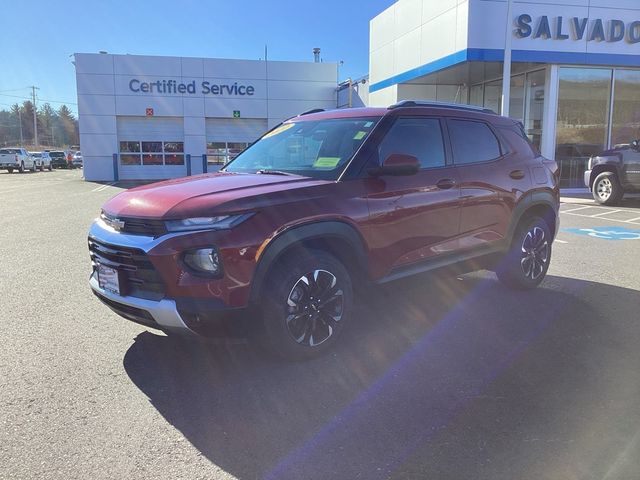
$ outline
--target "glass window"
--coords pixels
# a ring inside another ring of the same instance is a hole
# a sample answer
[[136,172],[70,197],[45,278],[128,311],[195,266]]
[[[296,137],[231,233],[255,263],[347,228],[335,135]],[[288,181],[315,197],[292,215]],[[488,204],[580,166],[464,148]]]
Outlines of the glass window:
[[132,152],[130,153],[140,152],[140,142],[125,141],[121,141],[120,144],[120,152]]
[[558,110],[557,119],[556,148],[556,160],[560,164],[561,186],[569,186],[573,187],[582,186],[582,176],[590,156],[604,149],[607,142],[610,95],[611,91],[612,69],[607,69],[562,67],[559,73]]
[[543,123],[544,101],[545,82],[546,74],[545,69],[527,73],[526,78],[526,110],[523,123],[525,127],[525,131],[535,147],[539,149],[541,145]]
[[626,70],[616,70],[615,75],[614,100],[613,108],[612,127],[611,146],[622,145],[626,145],[636,139],[640,139],[640,71]]
[[213,165],[224,165],[227,161],[227,155],[226,142],[207,142],[207,163]]
[[227,147],[228,155],[230,160],[235,158],[237,156],[247,147],[247,143],[237,142],[228,142]]
[[121,154],[120,157],[120,161],[121,165],[140,165],[141,163],[141,156],[138,154]]
[[510,117],[524,123],[525,95],[525,74],[513,76],[511,79],[510,88],[509,117]]
[[184,165],[185,160],[184,159],[184,155],[182,154],[178,154],[166,153],[165,156],[165,165]]
[[142,152],[147,153],[155,153],[157,152],[162,153],[162,142],[147,142],[143,141],[142,144]]
[[440,167],[445,165],[445,154],[440,120],[436,118],[400,118],[394,124],[382,141],[378,149],[380,162],[384,161],[388,156],[395,153],[411,155],[418,159],[422,168]]
[[454,163],[459,164],[465,164],[483,162],[496,159],[501,156],[498,140],[490,128],[485,123],[473,121],[459,120],[448,120],[449,131],[454,157]]
[[470,91],[470,104],[472,105],[483,106],[484,84],[479,84],[477,85],[472,85]]
[[499,114],[501,113],[502,85],[502,80],[496,80],[485,84],[484,95],[484,101],[483,106],[490,109]]
[[143,159],[143,165],[163,165],[163,155],[161,154],[144,154],[142,155]]
[[164,152],[167,153],[183,153],[184,151],[184,143],[182,142],[164,142]]

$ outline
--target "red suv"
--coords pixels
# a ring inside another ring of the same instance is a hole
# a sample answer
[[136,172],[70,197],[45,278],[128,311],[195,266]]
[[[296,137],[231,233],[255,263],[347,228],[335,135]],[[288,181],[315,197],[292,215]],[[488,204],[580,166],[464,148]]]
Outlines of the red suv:
[[478,107],[409,101],[388,107],[309,112],[290,119],[271,130],[217,173],[171,180],[125,191],[107,202],[88,234],[93,270],[89,284],[99,299],[124,318],[165,331],[207,335],[244,323],[249,325],[273,350],[287,357],[308,357],[331,347],[353,315],[354,289],[368,283],[380,283],[443,267],[494,270],[501,281],[515,288],[535,288],[543,279],[549,266],[552,243],[558,228],[559,194],[556,163],[543,158],[529,141],[520,123]]

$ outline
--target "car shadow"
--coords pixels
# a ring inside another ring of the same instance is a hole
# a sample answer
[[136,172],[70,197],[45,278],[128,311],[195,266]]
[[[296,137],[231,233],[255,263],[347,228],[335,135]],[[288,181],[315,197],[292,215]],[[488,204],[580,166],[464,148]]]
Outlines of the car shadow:
[[[250,343],[213,346],[144,332],[139,334],[123,359],[126,373],[162,416],[214,464],[238,478],[440,478],[603,478],[614,460],[640,430],[639,407],[640,328],[635,311],[640,299],[638,291],[574,279],[549,276],[538,290],[523,292],[508,290],[487,273],[442,279],[429,276],[374,288],[364,296],[356,318],[333,353],[307,362],[289,363],[268,358]],[[616,468],[638,468],[624,464]]]

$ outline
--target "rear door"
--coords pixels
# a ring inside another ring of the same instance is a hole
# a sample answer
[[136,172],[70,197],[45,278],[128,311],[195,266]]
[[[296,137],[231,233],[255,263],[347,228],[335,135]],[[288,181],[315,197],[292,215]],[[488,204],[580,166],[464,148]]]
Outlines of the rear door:
[[519,196],[531,187],[530,173],[526,158],[518,154],[499,138],[497,131],[486,122],[479,120],[449,118],[447,121],[454,161],[459,170],[461,203],[460,218],[460,249],[489,247],[505,238],[513,209]]
[[369,183],[368,201],[370,212],[370,220],[367,226],[367,240],[370,246],[372,258],[384,275],[392,268],[427,260],[451,251],[451,243],[458,234],[459,222],[459,189],[456,168],[452,165],[448,145],[445,141],[445,126],[442,118],[427,116],[408,116],[397,118],[377,148],[377,162],[379,166],[391,153],[407,154],[417,157],[422,167],[417,174],[409,176],[384,176],[372,178]]

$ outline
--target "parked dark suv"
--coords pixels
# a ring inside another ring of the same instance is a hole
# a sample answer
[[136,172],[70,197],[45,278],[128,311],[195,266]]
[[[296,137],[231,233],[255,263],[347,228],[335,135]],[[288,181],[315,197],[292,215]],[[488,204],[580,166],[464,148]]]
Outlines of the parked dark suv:
[[594,198],[598,203],[605,205],[614,205],[622,200],[625,193],[640,193],[640,142],[636,140],[630,144],[618,147],[601,153],[590,158],[587,169],[584,174],[585,185],[591,190]]
[[539,285],[549,268],[552,243],[558,228],[559,195],[556,164],[542,157],[530,143],[520,124],[477,107],[406,101],[388,108],[368,108],[313,112],[294,117],[268,132],[217,173],[177,179],[128,190],[108,201],[91,228],[88,239],[93,268],[90,284],[97,297],[123,317],[164,331],[206,334],[244,320],[275,351],[287,357],[307,357],[323,351],[334,343],[353,315],[354,290],[370,283],[381,283],[448,266],[470,269],[490,268],[509,286],[525,289]]

